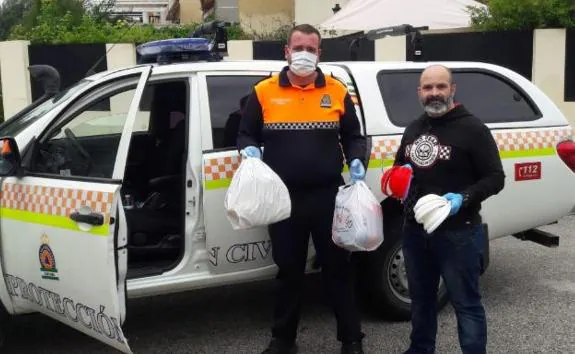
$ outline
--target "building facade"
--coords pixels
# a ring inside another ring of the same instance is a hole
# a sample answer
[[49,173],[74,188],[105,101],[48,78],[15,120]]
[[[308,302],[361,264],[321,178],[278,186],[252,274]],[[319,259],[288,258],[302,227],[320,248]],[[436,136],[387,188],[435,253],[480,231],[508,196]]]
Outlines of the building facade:
[[168,13],[173,6],[177,6],[178,0],[115,0],[114,6],[112,9],[112,14],[120,15],[136,22],[147,24],[156,24],[160,25],[165,24],[174,23],[174,21],[168,20]]
[[318,25],[332,16],[339,9],[345,6],[350,0],[115,0],[115,5],[113,9],[113,13],[127,17],[136,22],[161,25],[175,23],[187,24],[203,22],[207,17],[212,15],[219,20],[235,23],[240,23],[244,30],[260,36],[274,32],[283,27],[287,27],[301,23],[309,23],[313,25]]

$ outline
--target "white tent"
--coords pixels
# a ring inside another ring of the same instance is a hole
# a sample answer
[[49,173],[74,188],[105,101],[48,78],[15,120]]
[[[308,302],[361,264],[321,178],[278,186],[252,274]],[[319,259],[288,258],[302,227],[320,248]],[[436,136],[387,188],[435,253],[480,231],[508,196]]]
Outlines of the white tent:
[[428,26],[430,30],[437,29],[461,28],[470,26],[470,16],[467,10],[467,6],[485,7],[486,6],[474,0],[352,0],[332,17],[320,25],[320,29],[333,30],[366,31],[380,28],[407,24],[417,27]]

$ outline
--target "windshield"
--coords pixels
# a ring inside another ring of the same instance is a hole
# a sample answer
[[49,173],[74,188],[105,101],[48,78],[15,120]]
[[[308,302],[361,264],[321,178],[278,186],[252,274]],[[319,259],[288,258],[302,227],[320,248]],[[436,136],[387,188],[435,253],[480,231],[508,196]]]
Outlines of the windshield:
[[46,113],[58,105],[59,102],[64,101],[76,92],[91,82],[90,80],[84,79],[62,91],[53,97],[43,102],[29,112],[19,117],[11,119],[9,118],[0,128],[0,136],[15,136],[40,118]]

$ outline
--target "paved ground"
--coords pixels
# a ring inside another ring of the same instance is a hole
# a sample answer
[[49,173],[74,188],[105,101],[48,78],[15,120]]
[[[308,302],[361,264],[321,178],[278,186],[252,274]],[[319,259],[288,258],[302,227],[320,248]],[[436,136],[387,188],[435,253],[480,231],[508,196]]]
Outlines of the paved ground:
[[[511,237],[498,240],[492,244],[491,267],[482,279],[482,286],[489,323],[489,353],[575,353],[575,217],[567,217],[558,224],[544,228],[562,236],[560,248],[551,249],[528,242],[522,242]],[[271,283],[263,283],[134,301],[130,303],[126,330],[134,353],[258,353],[268,339],[268,332]],[[107,347],[50,319],[33,316],[18,319],[16,328],[8,340],[4,353],[117,353]],[[300,340],[301,353],[337,353],[338,347],[333,339],[334,322],[331,315],[322,304],[316,278],[309,277],[309,288],[318,290],[309,296],[302,321]],[[406,347],[410,324],[377,322],[366,317],[364,323],[367,353],[399,353]],[[446,307],[439,319],[438,353],[458,353],[455,319],[451,307]]]

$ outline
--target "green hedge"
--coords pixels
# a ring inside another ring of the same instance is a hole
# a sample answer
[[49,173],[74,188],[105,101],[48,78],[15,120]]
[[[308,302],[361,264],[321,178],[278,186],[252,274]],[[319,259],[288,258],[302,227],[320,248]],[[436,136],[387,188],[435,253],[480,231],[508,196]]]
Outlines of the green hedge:
[[[23,25],[16,25],[12,30],[8,40],[27,40],[34,44],[93,43],[141,43],[155,40],[179,37],[187,37],[199,24],[181,25],[172,25],[161,27],[154,27],[153,25],[131,24],[125,21],[119,20],[113,23],[96,21],[88,16],[84,16],[81,23],[75,26],[71,25],[71,18],[65,17],[42,23],[27,30]],[[244,32],[237,24],[227,28],[228,40],[241,39],[251,39],[251,36]]]
[[[187,37],[199,24],[179,25],[173,25],[158,27],[151,25],[132,23],[122,20],[109,21],[92,16],[88,13],[80,14],[68,11],[62,16],[62,10],[56,1],[42,0],[36,10],[36,15],[33,22],[29,21],[23,21],[11,29],[8,39],[13,40],[27,40],[34,44],[90,43],[139,43],[162,39],[178,37]],[[228,40],[239,39],[249,39],[251,35],[247,34],[237,25],[227,28]]]
[[575,27],[575,19],[573,15],[574,4],[572,0],[485,0],[489,9],[470,8],[469,10],[471,17],[471,25],[476,29],[484,31],[489,30],[526,30],[542,28],[570,28]]

